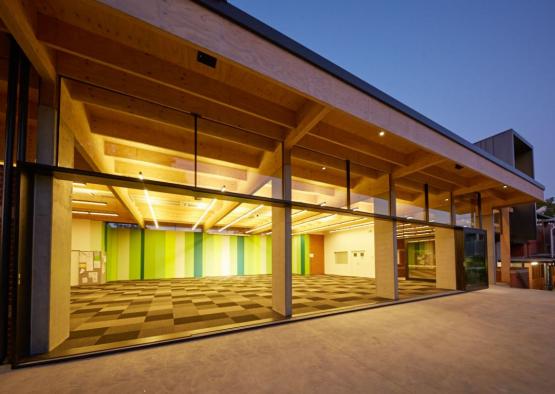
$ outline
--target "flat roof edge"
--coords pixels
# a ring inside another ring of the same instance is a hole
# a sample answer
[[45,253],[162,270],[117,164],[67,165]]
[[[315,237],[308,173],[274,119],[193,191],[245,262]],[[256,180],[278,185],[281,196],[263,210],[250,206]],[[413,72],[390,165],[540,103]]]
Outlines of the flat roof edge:
[[294,40],[231,4],[226,1],[218,0],[191,0],[194,2],[246,29],[275,45],[298,57],[338,79],[390,107],[444,136],[525,180],[544,191],[546,187],[539,182],[456,134],[406,105],[384,92]]

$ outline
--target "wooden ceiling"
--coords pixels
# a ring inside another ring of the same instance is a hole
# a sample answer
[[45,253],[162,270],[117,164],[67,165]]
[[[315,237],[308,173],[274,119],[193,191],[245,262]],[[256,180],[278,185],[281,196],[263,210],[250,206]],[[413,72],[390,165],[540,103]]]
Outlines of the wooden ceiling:
[[[485,205],[506,206],[531,200],[528,196],[467,168],[461,168],[448,158],[427,151],[409,139],[401,138],[392,130],[385,130],[324,104],[217,55],[216,67],[212,68],[197,61],[198,50],[206,50],[96,2],[77,0],[30,0],[6,5],[11,14],[3,14],[7,28],[13,29],[15,20],[19,21],[18,40],[24,49],[31,47],[31,59],[44,81],[51,77],[51,68],[63,77],[60,94],[60,128],[75,139],[77,167],[104,172],[159,180],[188,185],[194,184],[194,114],[198,114],[198,186],[247,194],[270,197],[281,167],[281,142],[291,153],[292,177],[292,196],[294,200],[337,207],[346,207],[345,159],[351,162],[352,206],[372,213],[374,200],[387,192],[389,173],[396,182],[399,200],[418,206],[424,182],[430,186],[430,201],[441,201],[445,192],[461,195],[478,191],[483,192]],[[117,220],[137,222],[141,226],[153,220],[140,192],[114,187],[107,189],[105,208],[118,214]],[[160,222],[194,225],[211,201],[158,196],[153,193]],[[205,230],[222,226],[248,212],[249,205],[217,200],[201,223]],[[269,209],[265,207],[256,212],[256,218],[244,219],[237,225],[251,230],[261,225]],[[75,192],[74,199],[87,197]]]

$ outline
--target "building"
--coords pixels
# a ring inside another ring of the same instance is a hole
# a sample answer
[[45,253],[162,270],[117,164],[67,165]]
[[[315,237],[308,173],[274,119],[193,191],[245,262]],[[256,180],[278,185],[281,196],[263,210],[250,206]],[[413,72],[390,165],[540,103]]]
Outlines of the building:
[[496,281],[494,210],[501,213],[500,249],[501,281],[510,281],[510,207],[543,200],[543,187],[531,175],[460,137],[224,1],[45,0],[0,2],[3,103],[3,184],[1,357],[17,365],[49,359],[182,339],[259,325],[277,324],[311,316],[481,288]]

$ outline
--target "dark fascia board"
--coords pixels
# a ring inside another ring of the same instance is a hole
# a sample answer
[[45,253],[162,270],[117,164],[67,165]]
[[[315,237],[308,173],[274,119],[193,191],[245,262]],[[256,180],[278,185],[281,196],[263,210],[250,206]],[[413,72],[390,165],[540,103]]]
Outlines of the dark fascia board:
[[546,190],[542,184],[515,168],[505,163],[496,157],[414,110],[406,105],[335,64],[245,12],[223,0],[192,0],[196,3],[238,25],[320,69],[349,85],[431,129],[492,162],[497,165],[529,182],[540,189]]

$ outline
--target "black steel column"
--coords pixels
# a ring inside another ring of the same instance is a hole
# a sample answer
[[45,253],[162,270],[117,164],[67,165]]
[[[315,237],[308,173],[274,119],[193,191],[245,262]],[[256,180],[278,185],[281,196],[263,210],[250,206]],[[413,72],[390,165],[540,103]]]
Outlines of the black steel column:
[[15,40],[11,37],[10,44],[10,52],[8,82],[6,114],[6,124],[5,128],[6,132],[4,166],[3,190],[2,213],[2,226],[0,280],[0,363],[6,358],[7,352],[8,308],[9,261],[10,253],[11,228],[10,227],[12,216],[13,194],[13,181],[14,143],[16,131],[17,90],[20,50]]
[[481,194],[482,193],[478,192],[476,194],[477,201],[478,219],[478,226],[481,230],[483,228],[482,217],[482,207]]
[[346,183],[347,203],[347,209],[351,209],[351,177],[350,172],[351,174],[350,165],[350,160],[346,160]]
[[[31,188],[29,174],[23,174],[18,168],[14,185],[15,189],[13,205],[14,209],[12,229],[13,239],[11,243],[15,252],[15,270],[10,278],[14,296],[12,303],[12,314],[13,334],[11,338],[13,349],[11,356],[12,365],[17,365],[22,354],[27,355],[29,351],[29,339],[30,333],[29,329],[30,291],[30,258],[31,252],[27,247],[31,239],[31,232],[32,226],[31,222],[32,200],[29,196]],[[30,63],[26,56],[20,51],[19,87],[18,104],[18,129],[17,162],[26,162],[29,92]]]
[[197,183],[198,177],[197,179],[198,153],[198,116],[197,114],[193,114],[194,120],[194,186],[197,187]]
[[430,218],[429,209],[429,186],[428,184],[424,184],[424,192],[425,212],[425,221],[428,222],[429,222]]
[[30,65],[26,56],[21,56],[20,61],[19,90],[18,119],[18,138],[17,161],[25,162],[26,156],[27,127],[28,121],[28,112],[29,90],[29,79]]

